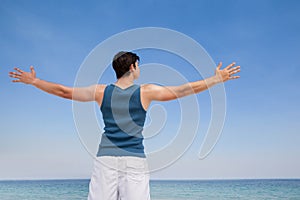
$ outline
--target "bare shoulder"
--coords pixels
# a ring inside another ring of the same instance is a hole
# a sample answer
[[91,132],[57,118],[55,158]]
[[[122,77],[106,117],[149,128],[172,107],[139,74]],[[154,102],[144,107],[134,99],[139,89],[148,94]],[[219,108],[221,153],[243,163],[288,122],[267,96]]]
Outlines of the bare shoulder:
[[95,99],[99,106],[101,106],[104,94],[105,89],[107,85],[101,84],[96,84],[98,85],[93,85],[95,86],[94,90],[95,94]]
[[161,86],[154,84],[143,84],[142,86],[141,84],[141,89],[145,92],[154,92],[160,89],[162,86]]
[[96,92],[100,92],[103,93],[107,85],[103,84],[99,84],[95,85],[95,88]]
[[101,100],[104,93],[105,89],[107,85],[103,84],[97,84],[96,86],[95,84],[94,91],[97,99],[97,96],[99,98],[100,96]]
[[167,101],[175,99],[178,97],[174,91],[174,87],[170,86],[164,86],[153,84],[147,84],[140,86],[144,89],[141,90],[142,96],[143,96],[150,101],[156,100],[157,101]]
[[145,98],[149,97],[154,89],[155,85],[153,84],[143,84],[139,87],[141,87],[141,96]]
[[102,84],[93,84],[95,85],[91,85],[86,87],[82,87],[82,89],[91,94],[95,93],[95,95],[98,95],[99,93],[103,93],[105,89],[106,85]]
[[141,102],[145,110],[147,110],[150,104],[153,99],[154,93],[156,86],[155,84],[142,84],[141,87]]
[[141,86],[141,92],[142,96],[151,100],[155,100],[158,95],[162,92],[164,87],[159,85],[153,84],[144,84],[142,85]]

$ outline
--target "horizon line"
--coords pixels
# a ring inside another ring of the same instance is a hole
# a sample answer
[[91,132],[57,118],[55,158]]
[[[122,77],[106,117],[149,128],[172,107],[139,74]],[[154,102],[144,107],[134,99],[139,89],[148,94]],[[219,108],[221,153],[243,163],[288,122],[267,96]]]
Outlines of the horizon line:
[[[150,179],[150,181],[231,181],[250,180],[300,180],[300,177],[290,178],[292,177],[279,177],[277,178],[274,177],[270,178],[212,178],[194,179],[154,179]],[[86,180],[90,180],[90,178],[49,178],[43,179],[45,178],[37,179],[39,178],[34,178],[32,179],[0,179],[0,182],[11,181],[75,181]]]

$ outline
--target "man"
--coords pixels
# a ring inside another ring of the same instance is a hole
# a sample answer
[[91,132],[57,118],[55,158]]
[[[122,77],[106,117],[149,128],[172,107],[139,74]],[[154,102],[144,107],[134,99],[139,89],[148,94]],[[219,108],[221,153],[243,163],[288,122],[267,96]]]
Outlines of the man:
[[234,67],[235,63],[230,64],[226,68],[221,69],[222,63],[219,63],[215,71],[215,75],[206,79],[188,83],[178,86],[161,86],[153,84],[148,84],[138,85],[134,84],[134,80],[138,79],[140,75],[139,62],[139,57],[135,54],[131,52],[120,52],[114,56],[112,64],[118,80],[113,84],[108,85],[98,84],[87,87],[75,88],[67,87],[60,84],[50,82],[37,78],[33,66],[30,67],[31,72],[26,72],[18,68],[14,68],[16,71],[9,73],[10,77],[15,78],[12,82],[19,82],[32,85],[48,93],[64,98],[82,102],[93,101],[97,102],[101,110],[105,127],[95,162],[89,188],[88,200],[150,200],[149,180],[149,176],[146,159],[144,151],[142,132],[148,107],[152,101],[168,101],[189,95],[201,92],[219,83],[239,78],[239,76],[234,75],[240,71],[240,66]]

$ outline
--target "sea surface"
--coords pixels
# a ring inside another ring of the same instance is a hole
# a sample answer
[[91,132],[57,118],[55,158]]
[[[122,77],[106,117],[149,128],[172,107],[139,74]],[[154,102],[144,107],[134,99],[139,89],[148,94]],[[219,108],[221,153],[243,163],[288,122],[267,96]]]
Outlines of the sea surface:
[[[300,179],[258,179],[256,180],[250,179],[244,180],[182,180],[178,181],[158,180],[152,180],[150,183],[152,200],[196,200],[200,199],[207,200],[252,199],[259,200],[269,199],[292,200],[300,200]],[[0,200],[86,200],[87,198],[89,180],[25,180],[21,181],[0,181]]]

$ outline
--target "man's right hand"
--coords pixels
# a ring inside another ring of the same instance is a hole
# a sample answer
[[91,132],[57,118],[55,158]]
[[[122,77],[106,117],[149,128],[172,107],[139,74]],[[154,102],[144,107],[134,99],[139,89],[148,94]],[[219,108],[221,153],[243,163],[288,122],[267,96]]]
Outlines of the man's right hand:
[[14,70],[17,70],[14,72],[9,72],[9,76],[13,78],[17,78],[11,81],[14,82],[19,82],[27,84],[33,84],[36,79],[36,73],[33,66],[30,66],[30,70],[31,70],[30,72],[26,72],[20,69],[15,67]]

